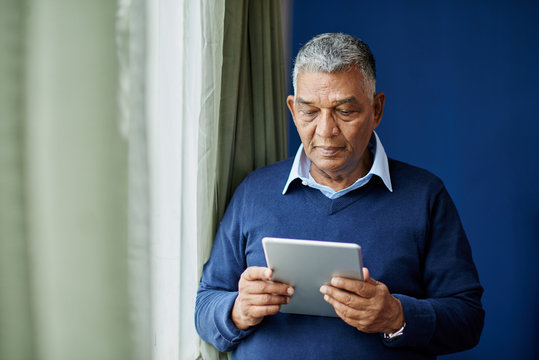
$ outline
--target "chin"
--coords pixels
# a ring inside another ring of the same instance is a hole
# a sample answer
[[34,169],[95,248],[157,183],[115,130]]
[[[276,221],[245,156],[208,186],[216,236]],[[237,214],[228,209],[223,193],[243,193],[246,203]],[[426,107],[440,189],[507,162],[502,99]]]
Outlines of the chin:
[[324,172],[333,172],[337,171],[341,168],[343,164],[339,161],[340,162],[334,161],[328,161],[320,160],[322,161],[313,162],[314,166],[320,170]]

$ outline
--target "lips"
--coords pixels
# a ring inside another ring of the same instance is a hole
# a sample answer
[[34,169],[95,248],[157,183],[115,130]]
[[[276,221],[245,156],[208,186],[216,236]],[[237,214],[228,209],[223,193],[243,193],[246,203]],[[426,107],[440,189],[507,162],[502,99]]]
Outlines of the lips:
[[332,156],[336,154],[341,150],[343,149],[343,147],[335,146],[317,146],[315,147],[321,155],[326,156]]

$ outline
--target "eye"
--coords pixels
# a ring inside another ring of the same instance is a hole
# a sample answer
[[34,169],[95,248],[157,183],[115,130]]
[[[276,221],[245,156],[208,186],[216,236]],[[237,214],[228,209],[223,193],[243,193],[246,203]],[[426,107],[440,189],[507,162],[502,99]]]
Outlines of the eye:
[[342,118],[349,118],[354,116],[354,114],[358,111],[356,111],[352,109],[336,109],[337,114]]
[[304,109],[300,109],[300,117],[302,121],[310,122],[314,119],[315,119],[318,113],[318,109],[312,108],[302,108]]

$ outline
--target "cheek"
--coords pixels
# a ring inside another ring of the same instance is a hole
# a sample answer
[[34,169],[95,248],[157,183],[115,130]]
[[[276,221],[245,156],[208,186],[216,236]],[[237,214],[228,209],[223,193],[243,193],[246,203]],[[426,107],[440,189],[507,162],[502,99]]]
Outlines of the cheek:
[[296,126],[298,133],[302,141],[303,142],[310,141],[310,139],[312,139],[314,132],[315,127],[310,124],[303,124],[299,126]]
[[346,140],[346,143],[350,146],[352,151],[362,151],[369,141],[372,133],[372,130],[367,127],[357,128],[342,129],[341,133]]

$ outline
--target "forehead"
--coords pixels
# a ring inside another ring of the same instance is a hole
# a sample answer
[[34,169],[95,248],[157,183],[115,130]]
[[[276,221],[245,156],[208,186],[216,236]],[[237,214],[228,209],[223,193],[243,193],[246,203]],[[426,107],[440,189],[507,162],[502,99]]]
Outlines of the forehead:
[[303,71],[298,74],[297,85],[297,96],[303,100],[309,101],[322,100],[326,100],[335,101],[352,97],[360,98],[366,96],[364,92],[364,82],[362,73],[360,69],[354,68],[347,71],[335,73],[315,72]]

